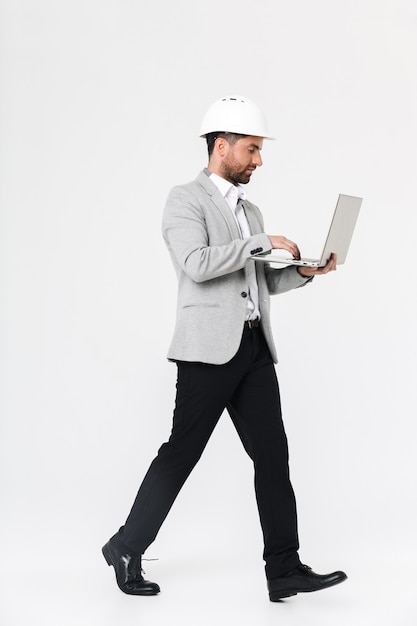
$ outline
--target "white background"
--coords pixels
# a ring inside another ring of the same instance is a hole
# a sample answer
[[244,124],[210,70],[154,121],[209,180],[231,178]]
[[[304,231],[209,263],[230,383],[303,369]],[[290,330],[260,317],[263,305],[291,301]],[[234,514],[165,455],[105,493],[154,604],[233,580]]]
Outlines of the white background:
[[[415,453],[417,320],[415,288],[417,97],[417,5],[411,0],[231,0],[156,2],[125,0],[5,0],[1,1],[1,451],[2,476],[1,625],[108,626],[123,623],[205,625],[281,624],[410,626],[416,623]],[[305,255],[318,255],[339,192],[365,197],[346,266],[308,287],[274,299],[273,322],[280,358],[278,372],[291,454],[292,477],[298,500],[302,559],[319,571],[346,569],[350,580],[332,591],[296,597],[281,605],[269,604],[264,581],[261,538],[252,486],[252,469],[225,414],[200,462],[184,488],[148,556],[160,560],[145,565],[148,577],[161,584],[163,593],[157,598],[131,598],[120,593],[101,555],[101,546],[125,520],[142,477],[160,445],[169,435],[175,387],[175,367],[164,359],[174,325],[176,280],[160,235],[161,212],[170,186],[193,179],[206,163],[205,144],[197,135],[202,115],[213,101],[231,92],[249,96],[263,108],[277,141],[264,143],[264,164],[248,187],[249,198],[263,209],[267,232],[295,239]]]

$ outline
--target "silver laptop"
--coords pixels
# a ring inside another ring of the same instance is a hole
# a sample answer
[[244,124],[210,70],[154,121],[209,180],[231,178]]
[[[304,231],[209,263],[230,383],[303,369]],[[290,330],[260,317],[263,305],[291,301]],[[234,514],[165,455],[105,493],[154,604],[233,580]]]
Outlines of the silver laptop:
[[355,226],[363,198],[340,194],[338,200],[330,227],[321,257],[317,259],[302,258],[298,260],[288,257],[283,256],[283,250],[273,250],[272,252],[256,254],[251,256],[253,260],[279,264],[318,267],[325,266],[332,253],[337,254],[337,264],[343,264],[345,261]]

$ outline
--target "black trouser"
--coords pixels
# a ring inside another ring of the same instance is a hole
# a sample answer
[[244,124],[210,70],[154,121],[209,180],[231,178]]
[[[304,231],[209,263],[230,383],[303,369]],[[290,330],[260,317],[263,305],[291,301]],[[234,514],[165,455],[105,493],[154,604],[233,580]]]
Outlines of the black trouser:
[[260,328],[249,329],[245,326],[241,344],[235,358],[223,365],[211,365],[200,363],[178,362],[177,394],[171,435],[168,441],[161,446],[144,479],[127,520],[116,537],[131,551],[142,555],[155,538],[177,495],[202,453],[224,409],[227,408],[246,451],[254,463],[256,496],[264,539],[264,557],[266,564],[266,576],[270,579],[284,574],[299,565],[296,508],[294,493],[289,478],[287,441],[282,421],[278,382],[270,353]]

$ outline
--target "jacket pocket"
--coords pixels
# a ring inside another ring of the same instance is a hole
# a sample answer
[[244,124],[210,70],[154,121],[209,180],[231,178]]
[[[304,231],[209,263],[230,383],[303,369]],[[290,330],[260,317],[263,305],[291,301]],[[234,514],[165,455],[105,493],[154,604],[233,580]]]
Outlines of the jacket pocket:
[[183,309],[193,307],[216,308],[220,307],[220,305],[215,303],[191,303],[182,306]]

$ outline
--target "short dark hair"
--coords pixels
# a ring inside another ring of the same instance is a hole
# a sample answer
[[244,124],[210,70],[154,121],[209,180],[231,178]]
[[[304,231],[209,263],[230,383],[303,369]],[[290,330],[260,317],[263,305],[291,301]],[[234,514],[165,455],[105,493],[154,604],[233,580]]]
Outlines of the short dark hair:
[[223,138],[231,145],[235,144],[238,140],[248,136],[244,134],[231,133],[226,131],[217,131],[206,134],[207,147],[209,158],[213,152],[215,140],[218,138]]

